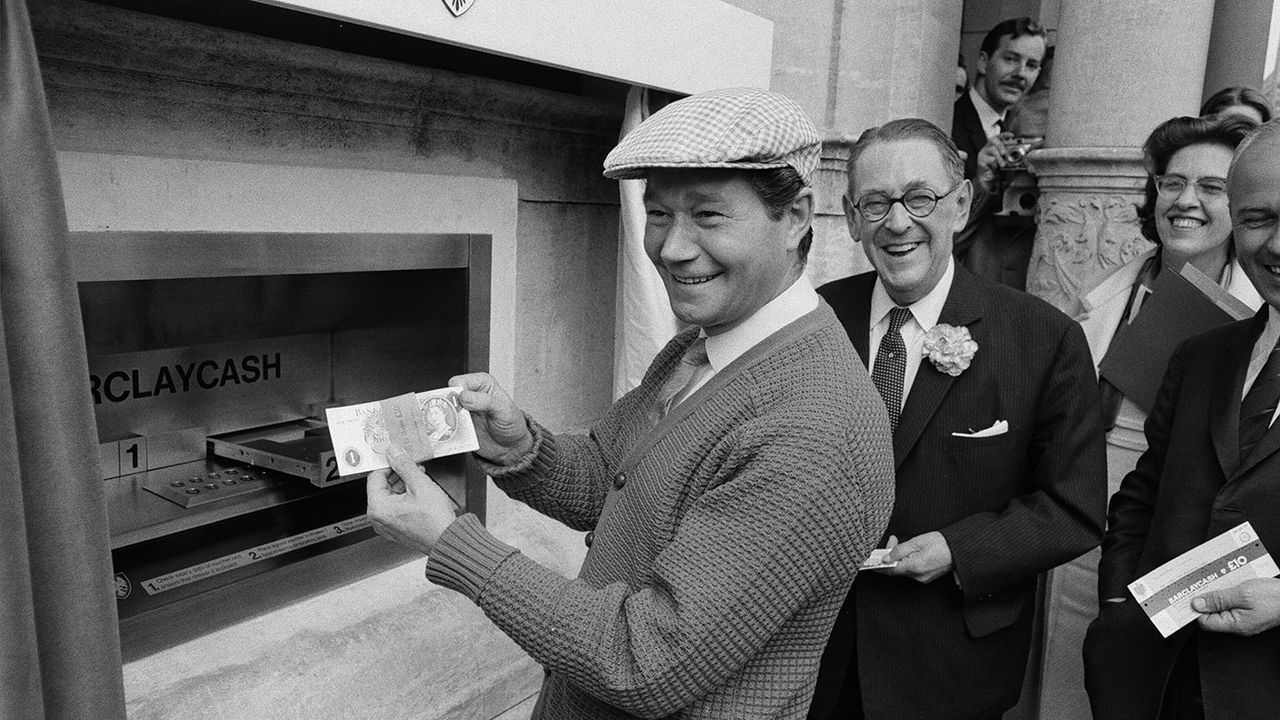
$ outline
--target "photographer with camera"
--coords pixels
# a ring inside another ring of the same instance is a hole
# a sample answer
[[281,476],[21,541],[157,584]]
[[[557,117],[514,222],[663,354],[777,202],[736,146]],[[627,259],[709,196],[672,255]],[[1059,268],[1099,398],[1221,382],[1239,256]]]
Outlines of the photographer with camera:
[[1008,111],[1029,93],[1039,78],[1047,53],[1046,31],[1031,18],[1021,17],[1000,22],[991,29],[983,40],[975,67],[976,76],[972,87],[955,102],[951,132],[952,139],[965,156],[965,177],[974,180],[978,168],[979,156],[993,139],[1009,130]]
[[975,185],[969,223],[955,238],[955,257],[968,269],[982,277],[1022,290],[1024,286],[1035,229],[1032,217],[1036,195],[1034,180],[1025,170],[1025,155],[1042,143],[1047,117],[1048,88],[1046,66],[1053,55],[1046,45],[1046,31],[1033,20],[1025,17],[1002,21],[992,28],[983,41],[977,62],[977,77],[972,88],[955,102],[951,137],[965,154],[965,174]]
[[1009,197],[1008,189],[1025,185],[1034,197],[1035,185],[1027,170],[1026,155],[1043,144],[1043,133],[1035,134],[1019,126],[1015,126],[1015,130],[1002,133],[992,138],[981,150],[977,159],[977,168],[972,182],[986,195],[981,200],[992,206],[992,212],[1026,214],[1034,208],[1033,204],[1025,207],[1015,198]]

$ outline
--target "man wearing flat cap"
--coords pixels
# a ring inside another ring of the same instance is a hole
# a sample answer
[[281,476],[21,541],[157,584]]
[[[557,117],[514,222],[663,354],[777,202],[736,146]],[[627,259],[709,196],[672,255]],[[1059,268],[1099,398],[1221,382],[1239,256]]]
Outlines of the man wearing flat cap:
[[619,400],[585,435],[554,434],[521,412],[486,373],[451,379],[476,421],[480,463],[504,492],[577,529],[587,530],[588,554],[577,580],[562,577],[491,536],[471,514],[454,518],[449,501],[417,465],[393,455],[391,472],[369,476],[369,516],[379,533],[428,554],[427,578],[465,594],[547,670],[534,718],[803,718],[810,702],[823,645],[859,565],[883,533],[891,509],[893,470],[887,414],[838,321],[802,275],[811,234],[814,197],[809,183],[818,162],[819,135],[795,102],[762,90],[731,89],[691,96],[658,111],[624,139],[605,159],[606,177],[647,179],[645,248],[664,282],[673,311],[691,327],[671,340],[653,361],[640,386]]

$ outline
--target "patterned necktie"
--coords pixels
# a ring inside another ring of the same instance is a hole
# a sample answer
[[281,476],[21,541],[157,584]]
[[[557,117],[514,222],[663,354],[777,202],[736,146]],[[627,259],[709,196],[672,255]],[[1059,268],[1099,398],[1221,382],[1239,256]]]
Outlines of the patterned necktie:
[[874,384],[886,405],[889,413],[891,427],[895,432],[902,405],[902,395],[906,366],[906,348],[900,330],[913,316],[908,308],[896,307],[891,310],[889,327],[879,346],[871,375]]
[[1240,460],[1244,461],[1267,431],[1280,398],[1280,343],[1271,352],[1249,391],[1242,400],[1240,418]]
[[658,393],[660,416],[665,416],[701,379],[710,368],[706,347],[706,338],[700,336],[687,348],[681,358],[680,363]]

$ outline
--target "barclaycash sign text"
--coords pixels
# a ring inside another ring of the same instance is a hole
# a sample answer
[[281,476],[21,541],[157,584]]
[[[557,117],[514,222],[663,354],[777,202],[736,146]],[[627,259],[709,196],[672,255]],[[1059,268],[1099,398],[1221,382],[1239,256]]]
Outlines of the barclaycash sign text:
[[165,365],[158,368],[115,370],[104,375],[90,374],[91,390],[95,405],[105,402],[114,403],[166,394],[186,393],[198,388],[206,390],[281,378],[281,356],[279,352],[273,354],[247,355],[237,358],[209,359],[183,364]]

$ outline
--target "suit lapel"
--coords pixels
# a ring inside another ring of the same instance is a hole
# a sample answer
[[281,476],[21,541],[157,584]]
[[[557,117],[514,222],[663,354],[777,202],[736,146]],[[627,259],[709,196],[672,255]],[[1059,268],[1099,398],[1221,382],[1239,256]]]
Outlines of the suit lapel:
[[[970,95],[967,91],[962,96],[959,102],[959,110],[957,114],[961,131],[972,148],[982,148],[987,142],[986,132]],[[970,176],[976,167],[976,152],[972,152],[970,157],[966,157],[966,176]]]
[[856,288],[855,292],[851,293],[850,299],[849,316],[854,322],[846,323],[846,327],[861,328],[858,332],[849,333],[851,342],[866,368],[870,368],[869,347],[871,294],[874,287],[875,274],[871,273],[869,282],[863,283],[863,287]]
[[1280,449],[1280,421],[1270,427],[1248,457],[1243,458],[1240,465],[1235,474],[1237,476],[1241,475],[1252,469]]
[[986,131],[982,124],[981,119],[971,98],[967,92],[964,97],[967,103],[967,117],[968,131],[971,137],[971,141],[979,148],[983,147],[987,141]]
[[1216,455],[1224,477],[1230,478],[1239,464],[1239,417],[1241,402],[1241,390],[1249,361],[1250,351],[1247,340],[1254,334],[1248,331],[1220,349],[1223,367],[1234,367],[1234,372],[1220,372],[1213,377],[1210,399],[1209,422],[1211,436]]
[[[1233,383],[1223,392],[1216,392],[1213,398],[1215,404],[1226,403],[1229,407],[1228,416],[1222,424],[1230,423],[1230,438],[1234,452],[1238,454],[1239,440],[1239,418],[1243,383],[1254,345],[1265,328],[1268,309],[1265,303],[1247,332],[1241,335],[1232,349],[1238,364]],[[1224,473],[1229,481],[1246,472],[1280,449],[1280,423],[1275,423],[1270,427],[1247,457],[1241,457],[1233,473]],[[1214,441],[1218,447],[1218,439],[1215,434]],[[1219,419],[1215,412],[1214,421]],[[1224,390],[1215,387],[1215,391]],[[1219,457],[1223,456],[1220,448]]]
[[[895,466],[900,467],[934,414],[956,378],[936,369],[929,360],[923,358],[900,417],[894,437]],[[987,338],[980,322],[982,315],[982,300],[974,277],[957,263],[951,288],[939,318],[939,323],[957,326],[967,326],[981,353]]]

